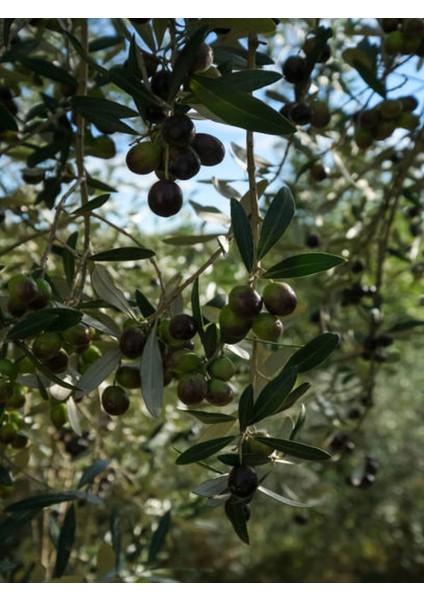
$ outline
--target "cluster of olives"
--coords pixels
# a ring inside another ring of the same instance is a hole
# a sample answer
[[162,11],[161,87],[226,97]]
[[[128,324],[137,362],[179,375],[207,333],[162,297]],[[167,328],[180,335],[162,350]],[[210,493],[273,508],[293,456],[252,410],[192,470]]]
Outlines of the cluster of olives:
[[318,44],[321,44],[316,35],[312,34],[306,38],[302,48],[304,56],[300,55],[292,55],[287,58],[283,65],[283,74],[286,81],[295,85],[295,91],[296,101],[286,103],[281,107],[280,112],[282,115],[291,120],[296,124],[301,126],[309,124],[317,128],[323,128],[327,126],[331,119],[331,114],[328,106],[326,102],[315,99],[311,101],[305,100],[304,95],[307,90],[311,69],[311,60],[315,63],[325,63],[331,58],[331,48],[326,42],[317,56],[316,55]]
[[34,278],[24,275],[16,275],[9,280],[7,287],[8,296],[7,309],[12,317],[22,317],[28,311],[41,309],[47,306],[51,300],[52,296],[52,291],[50,285],[44,278],[38,277]]
[[364,149],[368,148],[376,140],[383,140],[391,136],[395,129],[402,128],[412,132],[419,126],[419,117],[412,112],[418,107],[418,100],[413,96],[406,96],[395,99],[384,100],[373,108],[364,110],[356,114],[354,118],[355,126],[354,140],[359,148]]
[[[148,195],[148,205],[155,214],[162,217],[169,217],[178,213],[182,206],[183,198],[181,189],[175,180],[188,180],[195,176],[202,166],[215,166],[223,161],[225,154],[225,148],[219,139],[209,134],[197,132],[192,119],[183,111],[178,111],[178,102],[173,106],[172,89],[173,72],[166,69],[157,70],[157,63],[150,65],[150,84],[151,90],[158,100],[157,104],[145,105],[143,116],[150,126],[149,132],[150,140],[138,143],[129,150],[126,156],[126,164],[131,171],[141,175],[155,172],[159,179],[150,189]],[[203,73],[211,68],[213,61],[213,52],[211,47],[203,42],[197,47],[189,73]]]
[[[198,331],[196,322],[191,315],[183,313],[161,320],[158,325],[158,340],[162,358],[164,384],[168,385],[174,380],[176,384],[177,397],[188,406],[200,404],[204,399],[214,406],[225,406],[233,400],[234,394],[233,389],[228,382],[234,376],[236,369],[231,359],[222,353],[215,356],[208,361],[205,357],[195,352],[195,337]],[[113,416],[123,414],[129,407],[129,400],[126,390],[141,389],[141,380],[139,363],[123,362],[115,373],[115,383],[104,390],[102,397],[102,405],[105,411]],[[130,322],[121,335],[119,343],[123,357],[131,361],[141,360],[148,333],[142,326]]]
[[[81,322],[60,331],[41,331],[28,340],[27,345],[32,358],[13,344],[9,344],[11,358],[0,359],[0,404],[3,408],[1,427],[5,427],[10,433],[13,429],[19,438],[6,435],[0,436],[4,443],[8,439],[10,444],[21,443],[20,434],[17,430],[18,421],[22,425],[24,420],[11,419],[14,410],[24,408],[28,388],[17,383],[17,377],[31,375],[39,368],[54,375],[67,373],[71,364],[82,373],[102,354],[92,342],[95,330]],[[50,307],[53,291],[45,278],[22,275],[15,275],[9,281],[7,287],[7,311],[4,317],[13,321],[22,317],[28,313]],[[50,417],[53,424],[61,428],[67,421],[67,414],[65,403],[50,397]]]
[[142,142],[132,147],[127,154],[126,161],[128,168],[133,172],[139,174],[145,174],[155,171],[159,179],[150,189],[148,195],[148,205],[153,212],[162,217],[169,217],[178,213],[182,206],[183,198],[180,186],[176,183],[174,179],[187,180],[193,177],[199,172],[201,165],[208,166],[214,166],[223,161],[225,154],[225,149],[220,140],[211,135],[203,133],[197,133],[193,121],[185,114],[176,113],[164,119],[160,126],[155,130],[154,141]]
[[424,19],[420,18],[383,18],[378,20],[384,33],[383,43],[383,47],[386,53],[390,55],[416,55],[422,57],[424,56]]
[[[262,296],[254,289],[248,285],[237,286],[230,291],[228,302],[220,311],[219,320],[222,342],[230,344],[234,344],[244,339],[251,328],[259,339],[270,342],[277,342],[283,331],[283,324],[279,318],[291,314],[297,307],[297,298],[295,292],[287,283],[279,282],[270,282],[263,290]],[[267,311],[261,312],[264,306]]]

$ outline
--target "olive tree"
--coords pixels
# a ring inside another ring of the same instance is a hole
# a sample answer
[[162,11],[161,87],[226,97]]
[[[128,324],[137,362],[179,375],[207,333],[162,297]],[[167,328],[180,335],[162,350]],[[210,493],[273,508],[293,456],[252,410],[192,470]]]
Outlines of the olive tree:
[[[420,256],[422,128],[410,82],[420,75],[424,28],[422,18],[327,22],[258,19],[2,19],[0,59],[0,159],[2,163],[2,264],[0,398],[1,480],[4,512],[1,527],[7,575],[33,551],[32,563],[38,565],[23,580],[145,581],[157,577],[168,532],[189,523],[206,507],[220,511],[242,542],[249,543],[248,522],[259,498],[303,510],[316,502],[277,483],[288,468],[306,461],[321,476],[355,446],[353,440],[373,407],[379,373],[395,355],[392,342],[421,325],[416,305],[401,315],[390,313],[393,281],[418,287],[422,271]],[[244,179],[219,175],[230,144],[210,132],[244,130],[244,145],[231,143],[233,157],[244,170]],[[354,487],[371,487],[379,466],[369,452],[348,481]],[[190,200],[190,180],[222,196],[228,210]],[[135,187],[148,226],[139,228],[131,186]],[[264,135],[273,151],[264,159],[254,146]],[[145,231],[166,220],[170,232]]]

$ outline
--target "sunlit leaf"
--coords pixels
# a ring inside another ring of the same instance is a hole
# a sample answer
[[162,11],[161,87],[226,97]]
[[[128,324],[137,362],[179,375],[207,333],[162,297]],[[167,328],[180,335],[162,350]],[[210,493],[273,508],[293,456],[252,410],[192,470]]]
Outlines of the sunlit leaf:
[[283,504],[298,508],[311,508],[320,503],[317,502],[303,503],[280,495],[262,486],[258,486],[258,491],[266,495]]
[[113,306],[132,317],[132,311],[122,291],[118,288],[115,285],[112,278],[106,268],[101,265],[95,265],[91,274],[91,281],[94,289],[98,296]]
[[159,417],[161,413],[163,401],[163,363],[156,332],[157,322],[155,322],[147,339],[143,352],[140,371],[141,377],[141,384],[142,392],[146,407],[152,416]]
[[98,359],[92,364],[88,368],[81,377],[78,383],[79,388],[83,391],[77,395],[82,396],[88,394],[99,386],[111,373],[117,369],[122,355],[118,347],[107,351]]
[[315,338],[300,349],[294,354],[290,358],[286,364],[284,370],[295,367],[299,373],[312,369],[320,364],[333,352],[340,342],[340,336],[335,333],[326,332]]
[[261,442],[276,450],[303,460],[327,460],[331,458],[330,454],[322,449],[299,442],[278,438],[257,436],[256,439]]
[[249,425],[256,423],[265,418],[279,412],[287,397],[295,384],[298,372],[297,368],[286,368],[263,388],[255,402]]
[[278,263],[272,267],[262,275],[263,278],[276,280],[297,277],[303,277],[327,270],[345,262],[345,259],[339,256],[325,253],[315,253],[311,252],[306,254],[300,254],[292,256]]
[[66,409],[69,423],[72,429],[78,436],[82,436],[82,431],[78,412],[76,404],[71,396],[66,400]]
[[227,485],[228,479],[228,475],[221,475],[219,476],[205,481],[200,484],[190,491],[194,494],[205,497],[212,497],[223,494],[227,491],[228,487]]
[[199,101],[226,123],[243,129],[280,136],[289,134],[295,131],[293,124],[268,105],[247,93],[240,91],[236,88],[230,88],[226,85],[221,83],[219,79],[212,79],[205,77],[193,76],[190,81],[190,86]]

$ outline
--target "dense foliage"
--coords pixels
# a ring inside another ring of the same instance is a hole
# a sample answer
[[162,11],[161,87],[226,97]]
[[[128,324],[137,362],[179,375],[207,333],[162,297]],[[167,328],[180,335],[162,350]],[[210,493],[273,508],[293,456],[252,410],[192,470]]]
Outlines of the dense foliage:
[[417,362],[422,316],[422,204],[424,19],[335,20],[217,19],[5,19],[0,22],[1,308],[0,389],[0,577],[11,582],[44,581],[422,581],[424,554],[419,473],[422,469],[419,390],[423,379]]

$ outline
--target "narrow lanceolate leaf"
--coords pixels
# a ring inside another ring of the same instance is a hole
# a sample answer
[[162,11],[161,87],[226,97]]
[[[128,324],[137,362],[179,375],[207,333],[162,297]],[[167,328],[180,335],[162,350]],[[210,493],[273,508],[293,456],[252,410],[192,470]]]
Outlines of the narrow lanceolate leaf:
[[163,364],[156,333],[157,321],[151,330],[143,352],[140,371],[141,377],[141,384],[142,394],[147,408],[151,415],[155,417],[159,417],[161,413],[163,401]]
[[30,521],[34,517],[38,514],[38,509],[31,509],[33,510],[28,510],[12,513],[10,517],[2,521],[0,525],[0,538],[3,542],[9,537],[16,536],[18,533],[20,528]]
[[60,331],[78,324],[82,318],[82,313],[77,310],[68,308],[47,308],[30,314],[10,329],[9,334],[10,339],[23,339],[34,336],[42,331]]
[[256,423],[269,416],[279,412],[287,397],[295,384],[298,372],[297,368],[289,368],[282,371],[271,381],[263,388],[256,401],[253,408],[253,413],[250,420],[247,424],[250,425]]
[[78,82],[73,75],[63,68],[56,65],[49,61],[38,58],[22,57],[18,60],[25,66],[35,73],[48,78],[54,81],[56,81],[73,86],[77,86]]
[[317,502],[304,503],[297,501],[293,500],[289,498],[284,497],[260,485],[257,490],[266,495],[283,504],[298,508],[310,508],[317,505],[319,503]]
[[150,563],[154,562],[158,554],[162,548],[165,542],[166,537],[170,528],[171,522],[171,512],[169,509],[161,518],[155,531],[152,537],[151,542],[149,547],[148,558],[148,562]]
[[129,118],[138,116],[138,113],[128,107],[106,99],[86,96],[74,96],[71,100],[72,107],[86,119],[101,129],[105,129],[114,132],[118,132],[130,134],[137,134],[138,132],[128,125],[120,120],[123,118]]
[[243,391],[240,397],[239,402],[238,415],[240,427],[241,432],[245,430],[249,424],[253,423],[254,407],[254,402],[253,389],[252,385],[248,385]]
[[11,486],[13,483],[13,481],[8,470],[2,465],[0,465],[0,485],[3,486]]
[[199,443],[193,446],[181,454],[176,461],[176,464],[182,465],[183,464],[189,464],[203,460],[213,455],[223,448],[235,439],[235,436],[228,436],[226,437],[218,438]]
[[338,334],[328,332],[320,335],[304,346],[294,354],[291,357],[286,364],[284,370],[294,366],[299,373],[312,369],[322,363],[333,351],[340,344],[340,337]]
[[116,287],[111,276],[109,274],[106,268],[101,265],[96,265],[93,270],[91,276],[91,282],[96,293],[99,297],[128,315],[132,317],[132,311],[122,291]]
[[221,120],[228,124],[247,130],[275,135],[286,135],[295,131],[293,124],[286,119],[282,115],[260,100],[236,88],[232,88],[225,84],[220,83],[219,79],[212,79],[205,77],[193,76],[190,81],[190,86],[199,101]]
[[245,506],[239,502],[234,502],[231,498],[225,504],[225,512],[227,517],[231,523],[235,532],[238,536],[244,543],[249,544],[249,536],[247,526],[247,519]]
[[202,244],[212,240],[216,240],[219,234],[206,234],[202,235],[188,235],[174,236],[167,238],[163,239],[162,242],[172,245],[179,246],[189,246],[198,244]]
[[281,412],[293,406],[299,398],[300,399],[311,387],[311,383],[305,382],[301,384],[290,393],[282,404],[277,412]]
[[53,573],[53,578],[58,578],[62,576],[68,564],[72,548],[75,542],[76,520],[75,508],[73,504],[67,509],[57,543],[56,550],[57,552],[55,565]]
[[141,291],[137,289],[135,292],[135,299],[138,307],[142,315],[147,318],[155,312],[155,308]]
[[172,100],[189,73],[193,63],[198,47],[203,41],[209,26],[205,26],[202,26],[193,33],[181,51],[178,55],[173,68],[169,90],[168,99]]
[[197,277],[194,282],[192,287],[191,298],[191,302],[193,317],[195,319],[200,336],[202,337],[204,331],[204,327],[203,316],[200,303],[199,290],[199,280]]
[[212,424],[228,422],[235,421],[235,417],[230,415],[226,415],[221,413],[214,413],[205,411],[195,410],[184,410],[180,412],[189,414],[200,421],[206,424]]
[[290,440],[295,440],[298,435],[302,429],[306,419],[306,409],[304,404],[302,404],[297,418],[292,431],[290,435]]
[[110,198],[110,194],[103,194],[95,198],[94,198],[81,207],[72,212],[72,214],[77,215],[84,214],[92,211],[104,205]]
[[6,108],[0,100],[0,128],[7,131],[18,131],[18,125],[16,121],[10,112]]
[[110,461],[106,459],[101,459],[95,461],[88,467],[84,470],[77,486],[78,488],[82,488],[83,486],[91,484],[97,476],[105,470],[109,466]]
[[122,355],[119,348],[115,348],[106,352],[87,369],[79,380],[78,385],[81,390],[80,396],[88,394],[99,386],[118,366]]
[[288,188],[282,188],[276,195],[272,201],[266,213],[261,229],[258,247],[258,259],[262,259],[281,238],[291,221],[294,215],[295,207],[293,196]]
[[284,279],[296,277],[303,277],[327,270],[345,262],[345,259],[339,256],[325,253],[308,253],[293,256],[283,260],[269,269],[262,277],[268,279]]
[[393,325],[388,331],[389,333],[393,333],[405,331],[413,328],[422,326],[424,325],[424,321],[422,320],[417,320],[409,319],[411,320],[407,320],[399,322]]
[[261,18],[263,19],[257,18],[248,19],[242,18],[237,18],[229,20],[225,18],[207,18],[203,20],[208,22],[211,29],[218,28],[226,28],[231,27],[231,30],[239,37],[244,37],[249,33],[271,33],[275,31],[276,25],[273,19]]
[[223,494],[227,491],[228,487],[227,485],[228,479],[228,475],[220,475],[220,476],[204,481],[195,488],[190,491],[195,494],[201,496],[210,498],[216,496]]
[[104,502],[99,497],[77,490],[72,490],[65,492],[54,492],[35,495],[9,505],[3,510],[14,513],[17,512],[31,510],[40,510],[46,507],[73,500],[85,500],[88,502],[99,505]]
[[264,437],[258,436],[256,439],[261,442],[276,450],[303,460],[327,460],[331,458],[330,454],[322,449],[299,442],[284,439],[269,437]]
[[231,222],[237,246],[244,264],[249,274],[253,268],[254,250],[252,232],[250,222],[244,209],[238,201],[234,199],[231,199]]
[[239,88],[241,91],[248,92],[263,88],[276,82],[282,78],[282,74],[274,71],[268,71],[257,69],[251,70],[237,71],[224,75],[220,78],[222,83],[226,83],[230,86]]
[[142,82],[132,73],[123,67],[115,66],[109,71],[109,76],[112,82],[132,97],[140,113],[143,114],[144,110],[147,105],[158,105],[158,100]]
[[156,253],[146,248],[136,247],[123,247],[121,248],[116,248],[95,254],[89,257],[91,260],[99,262],[104,261],[131,261],[152,258]]
[[72,397],[68,397],[65,405],[67,413],[69,423],[72,429],[78,436],[82,436],[82,430],[80,422],[79,415],[76,404]]

